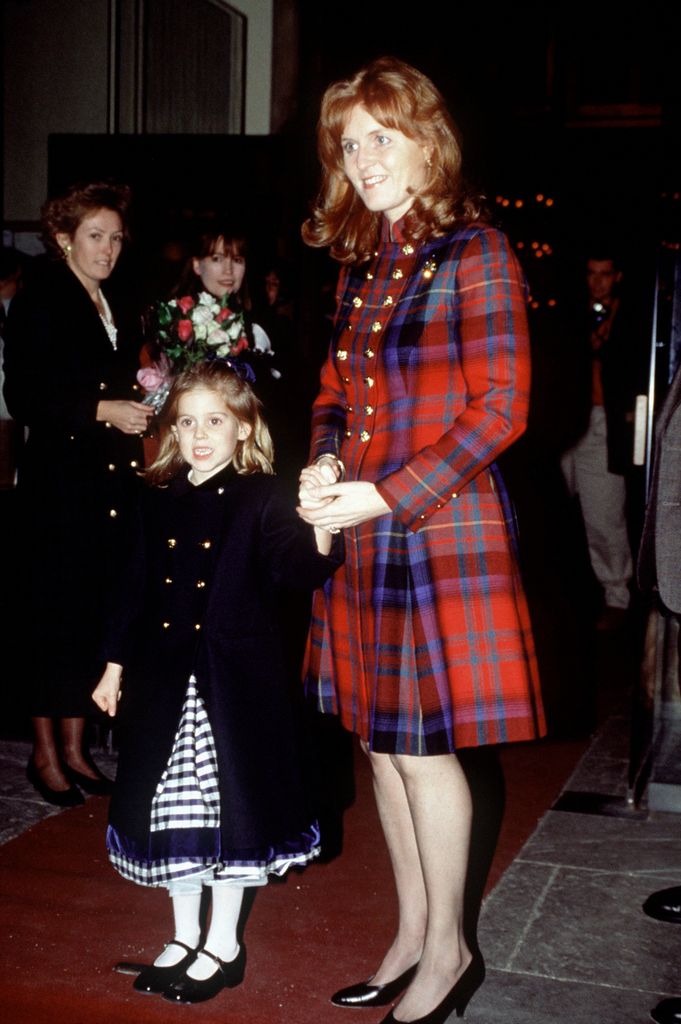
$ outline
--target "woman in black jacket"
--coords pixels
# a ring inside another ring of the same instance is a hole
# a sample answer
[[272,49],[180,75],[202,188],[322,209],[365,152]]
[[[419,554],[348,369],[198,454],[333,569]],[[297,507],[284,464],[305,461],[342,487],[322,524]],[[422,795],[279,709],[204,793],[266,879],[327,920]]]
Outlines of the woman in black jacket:
[[138,326],[105,288],[122,249],[129,198],[128,188],[102,183],[73,187],[64,195],[47,202],[43,210],[45,239],[52,257],[12,304],[7,325],[5,347],[5,397],[12,416],[29,429],[18,475],[25,557],[22,584],[25,619],[22,667],[29,694],[35,741],[27,772],[30,780],[45,800],[64,807],[83,801],[79,786],[88,792],[107,793],[110,785],[95,768],[83,748],[84,723],[91,706],[90,693],[102,666],[97,655],[104,598],[142,459],[141,438],[152,410],[140,403],[134,385],[140,341]]

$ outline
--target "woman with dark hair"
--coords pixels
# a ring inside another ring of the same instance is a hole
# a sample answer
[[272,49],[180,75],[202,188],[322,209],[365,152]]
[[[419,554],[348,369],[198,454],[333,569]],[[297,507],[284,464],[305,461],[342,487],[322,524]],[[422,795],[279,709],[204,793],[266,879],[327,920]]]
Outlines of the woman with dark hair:
[[[199,234],[192,244],[190,255],[178,284],[173,290],[173,296],[194,295],[204,290],[219,300],[226,295],[234,295],[243,313],[251,350],[256,353],[267,356],[269,361],[273,354],[270,339],[260,325],[253,322],[252,313],[253,306],[246,276],[249,248],[246,236],[226,223],[216,221]],[[270,377],[274,364],[269,364],[263,368]]]
[[327,246],[342,265],[334,332],[313,412],[311,459],[327,484],[300,487],[300,514],[311,524],[345,534],[347,562],[314,600],[305,682],[320,711],[337,714],[346,728],[358,734],[372,766],[378,809],[395,876],[399,908],[398,932],[370,980],[338,991],[331,1000],[341,1006],[379,1006],[405,995],[384,1021],[438,1024],[455,1011],[460,1016],[485,975],[481,956],[463,926],[463,902],[470,842],[471,797],[457,754],[461,748],[533,739],[545,731],[532,640],[516,559],[512,518],[495,459],[524,430],[529,390],[529,358],[524,280],[505,236],[485,223],[481,201],[463,182],[458,135],[439,93],[423,73],[388,56],[325,91],[318,135],[323,174],[321,194],[302,232],[308,245]]
[[[291,373],[285,382],[286,388],[281,382],[283,362],[280,351],[273,346],[269,331],[260,323],[262,307],[256,311],[248,280],[248,266],[251,256],[247,237],[228,223],[216,220],[205,228],[193,242],[189,259],[172,295],[179,298],[185,295],[195,296],[203,290],[219,300],[230,294],[235,297],[237,306],[243,313],[249,348],[241,354],[241,359],[249,363],[255,375],[254,389],[263,404],[274,443],[277,462],[277,473],[288,468],[294,483],[306,451],[301,439],[307,433],[301,422],[297,399],[299,389],[295,377]],[[290,348],[290,338],[279,337],[283,348]],[[267,326],[271,328],[276,325],[268,318]]]
[[140,327],[105,287],[123,248],[129,199],[128,187],[91,182],[48,201],[43,208],[44,236],[51,259],[13,301],[7,323],[5,347],[5,397],[12,416],[29,429],[19,468],[18,483],[26,541],[23,579],[26,629],[22,667],[30,692],[29,701],[35,739],[27,776],[47,802],[67,807],[84,801],[81,792],[108,793],[111,785],[97,770],[83,746],[85,720],[91,709],[90,693],[102,669],[97,652],[106,591],[142,458],[140,437],[152,412],[138,400],[134,385],[140,339]]

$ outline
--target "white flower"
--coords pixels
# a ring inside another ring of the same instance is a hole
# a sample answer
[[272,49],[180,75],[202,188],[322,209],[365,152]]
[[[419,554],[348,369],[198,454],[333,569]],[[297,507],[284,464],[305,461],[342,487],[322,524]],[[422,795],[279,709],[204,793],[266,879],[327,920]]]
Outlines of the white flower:
[[221,357],[229,356],[231,352],[231,346],[229,343],[225,343],[216,350],[217,355]]
[[194,325],[207,325],[213,321],[213,315],[210,309],[204,305],[201,306],[196,306],[191,312],[191,318]]
[[200,323],[194,325],[194,334],[197,341],[201,341],[205,340],[208,332],[207,325]]
[[233,341],[237,340],[243,334],[241,321],[235,319],[230,322],[226,330],[228,337]]
[[213,347],[215,347],[223,345],[225,341],[225,332],[218,327],[210,331],[207,336],[207,344]]
[[214,304],[214,297],[210,294],[206,292],[201,292],[198,297],[198,304],[202,306],[210,306]]

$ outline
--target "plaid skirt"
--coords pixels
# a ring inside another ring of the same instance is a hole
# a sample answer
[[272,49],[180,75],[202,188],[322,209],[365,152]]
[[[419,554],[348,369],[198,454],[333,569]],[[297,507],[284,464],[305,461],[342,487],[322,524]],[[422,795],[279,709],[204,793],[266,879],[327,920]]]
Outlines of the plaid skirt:
[[[316,822],[310,824],[309,829],[283,843],[258,850],[224,851],[220,849],[220,818],[223,811],[220,805],[217,755],[211,726],[202,700],[197,693],[196,680],[191,676],[170,758],[156,789],[151,808],[148,852],[144,857],[110,824],[107,833],[107,850],[112,864],[123,877],[145,886],[165,886],[174,881],[200,875],[203,881],[229,882],[242,886],[264,885],[269,874],[283,875],[290,867],[304,865],[319,854],[319,831]],[[161,837],[165,856],[154,856],[154,840]]]

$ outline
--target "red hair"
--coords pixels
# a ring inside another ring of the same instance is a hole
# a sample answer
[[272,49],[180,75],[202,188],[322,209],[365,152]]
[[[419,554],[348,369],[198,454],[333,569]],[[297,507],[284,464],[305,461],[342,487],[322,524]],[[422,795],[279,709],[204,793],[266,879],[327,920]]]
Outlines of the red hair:
[[332,84],[324,94],[318,126],[318,151],[322,167],[322,183],[319,196],[302,230],[303,240],[312,247],[330,246],[332,256],[342,263],[358,263],[367,260],[376,248],[380,235],[382,214],[368,210],[345,174],[341,144],[342,133],[353,108],[361,104],[381,125],[398,131],[429,148],[429,162],[426,179],[405,218],[404,232],[407,238],[417,242],[443,233],[457,223],[479,219],[482,214],[482,199],[468,189],[462,175],[462,157],[458,131],[439,92],[430,80],[415,68],[393,57],[383,57],[374,61],[351,78]]

